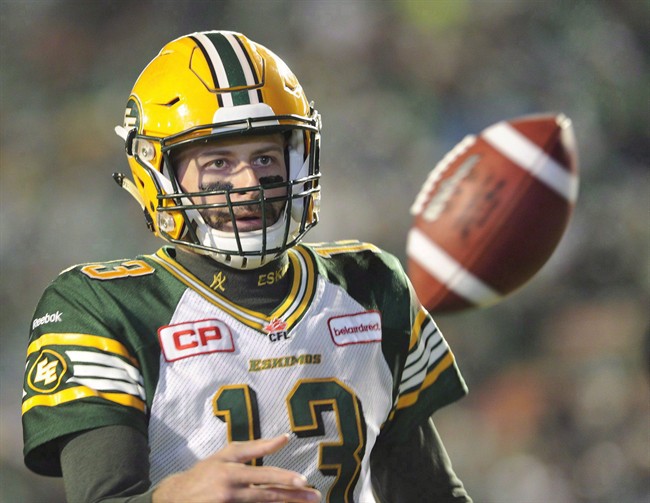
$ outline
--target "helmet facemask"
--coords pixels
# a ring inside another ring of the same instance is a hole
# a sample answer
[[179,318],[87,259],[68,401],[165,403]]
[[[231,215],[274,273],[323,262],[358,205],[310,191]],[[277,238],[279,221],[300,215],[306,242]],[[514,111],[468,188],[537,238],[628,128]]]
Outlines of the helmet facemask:
[[[170,242],[190,248],[196,252],[207,255],[224,264],[239,269],[253,269],[268,263],[299,242],[308,231],[317,224],[320,192],[318,164],[319,142],[318,113],[313,111],[311,120],[266,116],[211,124],[162,139],[135,135],[133,154],[136,161],[149,172],[157,187],[156,226],[161,237]],[[285,181],[262,181],[259,185],[247,187],[225,187],[205,188],[195,192],[186,192],[180,187],[174,159],[181,149],[233,137],[267,135],[281,132],[285,138],[284,157],[287,172]],[[262,228],[250,231],[239,230],[236,217],[242,210],[261,214]],[[156,170],[142,154],[151,151],[141,146],[153,141],[157,143],[163,159],[162,171]],[[225,216],[233,231],[226,231],[217,229],[213,217],[217,213]],[[244,193],[254,193],[256,197],[242,201],[233,196]],[[284,188],[284,195],[277,195],[277,190]],[[291,125],[278,123],[281,119],[285,124],[289,120]],[[179,224],[184,229],[179,234]],[[222,202],[213,202],[217,197]]]

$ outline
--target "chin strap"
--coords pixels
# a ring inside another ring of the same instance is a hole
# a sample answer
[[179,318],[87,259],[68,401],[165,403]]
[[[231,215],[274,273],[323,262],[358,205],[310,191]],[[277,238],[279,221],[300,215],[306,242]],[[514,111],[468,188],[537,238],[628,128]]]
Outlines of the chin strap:
[[125,148],[126,152],[129,156],[133,155],[133,143],[136,133],[136,128],[128,129],[119,125],[115,126],[114,130],[117,135],[125,141]]
[[[153,232],[155,232],[153,221],[151,216],[145,207],[145,203],[135,184],[122,173],[115,172],[111,175],[115,181],[119,186],[127,191],[138,203],[143,211],[148,228]],[[136,130],[135,128],[128,129],[119,125],[114,128],[116,134],[125,141],[125,148],[128,155],[132,155],[132,145]]]
[[147,225],[150,231],[155,232],[155,229],[152,218],[148,211],[146,210],[144,202],[135,184],[122,173],[115,172],[111,175],[117,184],[128,192],[138,203],[143,211]]
[[115,126],[114,130],[117,135],[125,141],[126,141],[128,134],[129,130],[126,128],[120,125],[116,126]]
[[122,173],[116,172],[112,174],[112,176],[116,183],[134,197],[144,211],[145,205],[143,200],[135,184]]

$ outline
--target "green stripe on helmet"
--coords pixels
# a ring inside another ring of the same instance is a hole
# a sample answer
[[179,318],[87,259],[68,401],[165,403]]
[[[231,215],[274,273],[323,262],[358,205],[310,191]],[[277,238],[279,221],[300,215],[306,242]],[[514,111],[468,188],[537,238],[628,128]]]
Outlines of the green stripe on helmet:
[[[241,62],[229,42],[223,34],[219,33],[206,33],[207,36],[213,44],[222,62],[225,69],[230,87],[248,86]],[[242,105],[251,103],[249,96],[248,91],[237,91],[232,93],[233,106]]]

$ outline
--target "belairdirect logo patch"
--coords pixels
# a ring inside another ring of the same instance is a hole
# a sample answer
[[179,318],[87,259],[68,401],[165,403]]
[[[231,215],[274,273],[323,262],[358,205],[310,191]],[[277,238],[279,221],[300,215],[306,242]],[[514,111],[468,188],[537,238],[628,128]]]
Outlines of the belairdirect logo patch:
[[382,334],[381,315],[379,311],[366,311],[358,313],[330,318],[328,321],[328,326],[333,342],[338,346],[344,346],[354,344],[377,342],[382,341]]

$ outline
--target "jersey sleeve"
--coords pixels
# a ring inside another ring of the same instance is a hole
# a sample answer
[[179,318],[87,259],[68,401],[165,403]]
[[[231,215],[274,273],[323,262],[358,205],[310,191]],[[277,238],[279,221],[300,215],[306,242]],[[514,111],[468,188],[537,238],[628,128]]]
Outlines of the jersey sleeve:
[[[395,258],[391,268],[394,275],[392,282],[393,298],[386,299],[385,319],[390,320],[387,324],[387,340],[384,345],[388,363],[392,365],[395,383],[393,408],[383,428],[383,433],[401,442],[411,429],[426,422],[435,411],[463,397],[467,392],[467,387],[452,351],[436,323],[419,301],[406,274]],[[402,300],[397,303],[395,297]]]
[[451,461],[431,419],[411,429],[405,437],[404,441],[397,443],[379,443],[375,445],[370,457],[373,487],[380,500],[395,503],[408,503],[422,501],[434,501],[438,503],[473,503],[462,482],[453,470]]
[[111,294],[102,289],[102,283],[83,274],[79,267],[63,273],[46,289],[37,307],[32,323],[26,361],[23,389],[22,412],[25,463],[31,470],[44,475],[60,475],[59,453],[55,440],[77,432],[109,425],[128,425],[146,433],[147,399],[141,366],[136,351],[122,336],[124,331],[116,301]]

